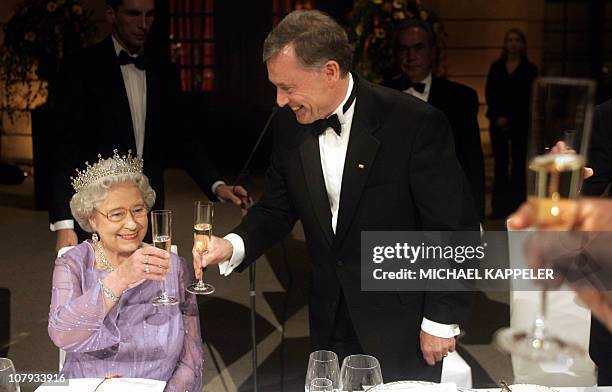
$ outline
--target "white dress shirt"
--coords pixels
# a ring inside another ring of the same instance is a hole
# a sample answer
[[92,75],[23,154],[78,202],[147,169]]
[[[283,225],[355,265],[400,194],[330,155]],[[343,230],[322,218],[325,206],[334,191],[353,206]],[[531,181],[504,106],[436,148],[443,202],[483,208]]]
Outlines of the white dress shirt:
[[[143,154],[145,133],[145,128],[147,101],[146,74],[145,70],[138,69],[132,62],[131,64],[121,65],[120,67],[129,103],[137,151],[138,156],[142,158]],[[117,57],[121,51],[126,51],[132,58],[138,55],[132,55],[120,45],[113,35],[112,39]]]
[[427,77],[423,80],[418,83],[424,83],[425,85],[424,91],[421,93],[417,91],[413,88],[411,87],[406,90],[404,90],[404,92],[414,96],[426,102],[427,102],[430,94],[430,92],[432,81],[432,75],[430,72]]
[[[337,135],[331,127],[327,128],[318,138],[323,172],[332,218],[332,227],[335,234],[337,223],[343,171],[353,118],[356,98],[347,111],[343,114],[343,107],[350,95],[354,82],[352,77],[349,73],[349,85],[343,101],[330,116],[336,114],[341,125],[341,134]],[[223,237],[233,244],[233,252],[230,260],[219,264],[220,275],[228,276],[243,260],[245,252],[243,239],[235,233],[231,233]],[[453,337],[459,334],[459,326],[455,324],[451,325],[441,324],[424,318],[420,329],[432,335],[447,338]]]

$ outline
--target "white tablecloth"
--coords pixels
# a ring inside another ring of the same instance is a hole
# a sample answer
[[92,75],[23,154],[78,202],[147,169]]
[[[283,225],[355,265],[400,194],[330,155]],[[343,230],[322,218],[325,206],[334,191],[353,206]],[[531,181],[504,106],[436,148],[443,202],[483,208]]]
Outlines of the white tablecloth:
[[[550,387],[560,392],[612,392],[612,387],[554,387],[554,386]],[[496,389],[474,389],[469,391],[488,392],[501,392],[501,387]]]
[[[166,383],[162,381],[148,379],[134,378],[113,378],[105,381],[96,392],[163,392]],[[97,378],[83,378],[81,379],[73,379],[69,380],[69,386],[62,386],[52,385],[48,386],[42,385],[35,392],[76,392],[93,391],[102,380]]]

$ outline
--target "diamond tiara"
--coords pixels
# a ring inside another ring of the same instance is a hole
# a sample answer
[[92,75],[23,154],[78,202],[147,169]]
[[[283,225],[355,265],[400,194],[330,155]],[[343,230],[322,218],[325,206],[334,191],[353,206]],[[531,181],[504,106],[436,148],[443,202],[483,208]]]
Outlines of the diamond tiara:
[[75,169],[77,173],[77,178],[71,176],[71,183],[74,189],[77,193],[84,188],[96,181],[105,177],[122,174],[138,173],[142,173],[143,167],[143,160],[136,156],[132,157],[130,149],[127,156],[120,156],[117,149],[113,149],[113,158],[102,159],[101,155],[98,153],[98,162],[91,165],[85,161],[86,168],[82,171]]

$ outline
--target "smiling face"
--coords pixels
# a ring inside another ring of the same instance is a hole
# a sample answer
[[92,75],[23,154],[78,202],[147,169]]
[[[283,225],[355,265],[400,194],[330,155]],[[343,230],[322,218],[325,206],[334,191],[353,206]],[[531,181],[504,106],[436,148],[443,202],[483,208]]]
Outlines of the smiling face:
[[116,10],[111,7],[107,7],[107,19],[112,25],[113,34],[118,41],[132,54],[137,53],[144,46],[154,20],[154,15],[155,9],[154,0],[123,0]]
[[416,27],[411,27],[398,32],[396,53],[401,70],[407,76],[411,82],[417,83],[422,81],[431,73],[433,62],[435,58],[435,49],[430,43],[428,39],[427,34],[423,29]]
[[[121,256],[126,257],[138,249],[147,232],[147,228],[148,220],[146,212],[139,217],[134,217],[132,211],[137,211],[141,207],[146,209],[142,194],[138,187],[132,183],[120,183],[113,186],[109,191],[105,199],[99,203],[89,219],[89,222],[94,231],[97,232],[104,246],[107,257],[115,256]],[[123,219],[117,222],[110,221],[107,217],[117,213],[122,209],[128,210]]]
[[287,45],[266,62],[269,80],[276,87],[277,95],[276,99],[278,106],[282,107],[288,105],[295,114],[298,122],[302,124],[309,124],[326,117],[336,108],[341,101],[344,93],[339,93],[340,72],[338,63],[334,61],[329,61],[318,70],[305,69],[300,63],[292,46]]

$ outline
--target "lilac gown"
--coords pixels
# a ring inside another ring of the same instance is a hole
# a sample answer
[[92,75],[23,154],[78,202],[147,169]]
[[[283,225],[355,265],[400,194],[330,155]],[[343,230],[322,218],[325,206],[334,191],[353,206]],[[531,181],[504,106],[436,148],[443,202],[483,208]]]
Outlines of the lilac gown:
[[166,289],[169,295],[179,298],[181,304],[174,306],[155,307],[149,302],[160,293],[160,283],[148,280],[126,291],[105,317],[103,294],[98,280],[109,274],[94,267],[95,259],[94,251],[90,242],[83,242],[56,260],[53,275],[52,297],[48,325],[49,335],[56,345],[66,351],[66,358],[62,372],[67,378],[102,377],[113,375],[161,380],[168,382],[164,391],[201,391],[202,385],[203,354],[197,303],[194,295],[184,292],[189,279],[184,259],[171,255],[171,271],[166,280]]

